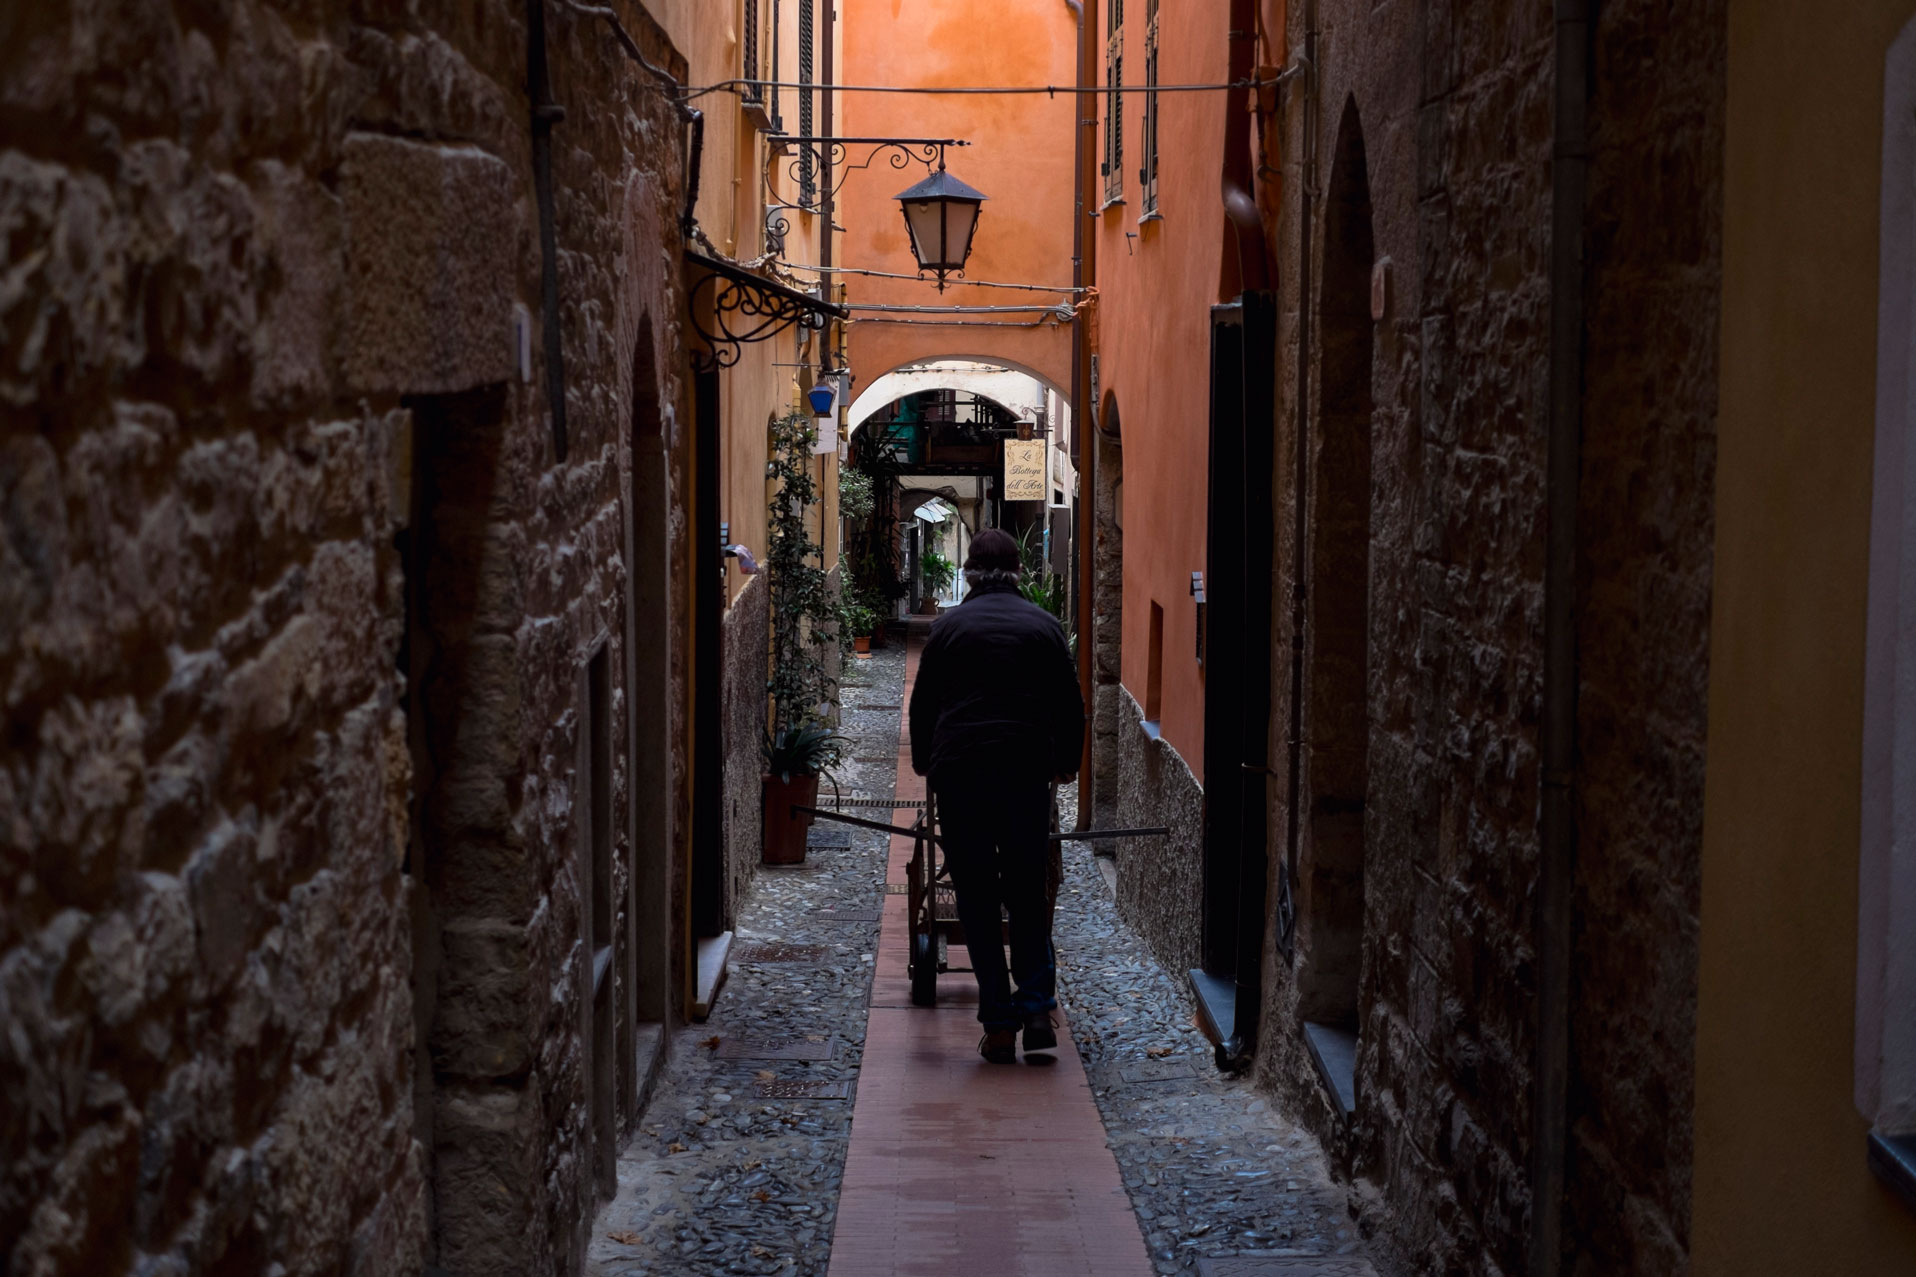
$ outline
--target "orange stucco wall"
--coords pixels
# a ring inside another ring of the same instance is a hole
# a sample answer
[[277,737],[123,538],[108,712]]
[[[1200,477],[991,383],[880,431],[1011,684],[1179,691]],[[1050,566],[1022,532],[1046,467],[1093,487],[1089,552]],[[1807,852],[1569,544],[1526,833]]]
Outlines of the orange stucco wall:
[[1865,1169],[1865,1121],[1853,1098],[1865,624],[1873,455],[1879,202],[1885,50],[1916,9],[1908,0],[1865,0],[1819,9],[1811,22],[1798,5],[1761,0],[1730,6],[1726,141],[1721,396],[1697,1033],[1692,1269],[1698,1274],[1916,1273],[1916,1221]]
[[[1226,101],[1222,92],[1160,95],[1158,217],[1146,221],[1139,181],[1145,108],[1143,94],[1124,94],[1118,101],[1123,112],[1122,199],[1096,214],[1100,399],[1117,405],[1122,431],[1125,546],[1121,681],[1141,705],[1145,701],[1151,602],[1164,608],[1161,734],[1202,778],[1203,684],[1195,654],[1196,608],[1189,591],[1191,572],[1206,569],[1210,306],[1218,301],[1221,255],[1227,242],[1220,193]],[[1229,0],[1195,0],[1160,8],[1159,83],[1220,83],[1227,77]],[[1126,84],[1144,82],[1145,6],[1129,4],[1123,34]],[[1284,31],[1282,4],[1264,6],[1265,30]],[[1109,4],[1094,4],[1104,48]],[[1094,210],[1104,194],[1101,186],[1092,192]]]
[[[966,273],[971,280],[1068,286],[1072,280],[1074,136],[1071,97],[870,94],[843,90],[839,95],[839,135],[959,138],[971,145],[949,151],[948,170],[987,195]],[[935,4],[908,4],[903,0],[840,0],[844,55],[839,79],[842,84],[934,86],[1074,84],[1076,17],[1064,0],[1038,0],[1009,6],[995,0],[940,0]],[[950,357],[1002,360],[1028,368],[1061,387],[1069,386],[1071,329],[1067,323],[1018,328],[1036,315],[980,316],[980,322],[895,322],[912,317],[854,317],[849,356],[859,388],[907,362]],[[907,274],[916,270],[896,194],[926,175],[921,165],[895,170],[882,158],[870,168],[849,174],[839,197],[839,265]],[[942,295],[927,281],[842,276],[853,302],[923,305],[1058,304],[1064,296],[996,289],[954,280]]]

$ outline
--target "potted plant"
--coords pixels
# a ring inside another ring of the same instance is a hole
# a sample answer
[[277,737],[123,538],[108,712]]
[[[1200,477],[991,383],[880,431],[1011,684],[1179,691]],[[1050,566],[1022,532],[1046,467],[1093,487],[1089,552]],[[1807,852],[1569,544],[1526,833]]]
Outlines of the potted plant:
[[929,550],[923,557],[920,568],[921,576],[927,590],[925,613],[935,614],[937,610],[937,597],[950,589],[957,576],[957,569],[952,560],[935,550]]
[[764,745],[765,774],[762,779],[763,807],[762,860],[768,864],[795,864],[803,861],[812,816],[792,809],[816,806],[820,776],[840,763],[844,739],[824,724],[810,723],[781,728],[769,734]]
[[794,411],[773,423],[771,472],[779,491],[769,510],[768,562],[772,624],[770,659],[768,733],[764,748],[762,855],[767,863],[796,863],[804,858],[809,817],[794,818],[791,807],[815,804],[819,774],[838,763],[840,740],[825,721],[836,695],[835,669],[826,669],[823,648],[838,637],[843,616],[839,594],[816,561],[822,550],[810,534],[809,511],[819,498],[811,467],[814,433],[809,417]]
[[845,603],[841,624],[841,631],[852,636],[854,651],[861,654],[868,653],[872,645],[872,635],[877,626],[877,614],[869,607],[854,600]]

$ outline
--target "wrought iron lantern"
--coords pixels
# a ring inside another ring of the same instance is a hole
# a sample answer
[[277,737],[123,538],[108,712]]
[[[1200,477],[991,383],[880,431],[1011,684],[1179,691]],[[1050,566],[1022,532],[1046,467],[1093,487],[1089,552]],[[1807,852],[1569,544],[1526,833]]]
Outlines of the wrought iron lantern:
[[962,271],[970,253],[979,210],[986,196],[949,173],[941,165],[936,172],[898,195],[919,270],[936,272],[939,291],[944,291],[946,275]]

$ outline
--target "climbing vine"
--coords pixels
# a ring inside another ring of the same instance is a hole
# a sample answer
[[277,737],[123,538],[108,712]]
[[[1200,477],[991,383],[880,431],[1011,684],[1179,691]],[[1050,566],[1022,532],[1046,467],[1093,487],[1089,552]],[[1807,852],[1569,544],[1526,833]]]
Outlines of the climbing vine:
[[766,688],[772,701],[771,729],[774,736],[822,721],[837,683],[820,654],[820,645],[836,639],[839,620],[838,601],[825,570],[818,564],[823,548],[812,538],[808,519],[819,498],[818,483],[812,471],[815,433],[810,417],[796,411],[774,422],[770,473],[777,490],[770,509],[768,563],[772,617],[771,674]]

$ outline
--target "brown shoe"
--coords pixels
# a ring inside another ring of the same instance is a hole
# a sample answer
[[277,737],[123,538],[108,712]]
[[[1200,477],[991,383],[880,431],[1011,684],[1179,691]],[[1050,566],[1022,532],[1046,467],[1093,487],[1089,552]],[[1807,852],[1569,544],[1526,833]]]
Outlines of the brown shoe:
[[1017,1031],[1009,1029],[987,1031],[980,1040],[979,1053],[987,1062],[997,1064],[1011,1064],[1016,1062]]

